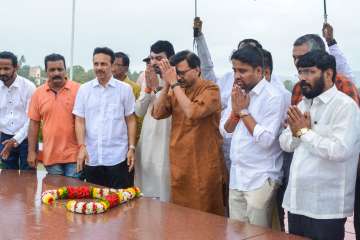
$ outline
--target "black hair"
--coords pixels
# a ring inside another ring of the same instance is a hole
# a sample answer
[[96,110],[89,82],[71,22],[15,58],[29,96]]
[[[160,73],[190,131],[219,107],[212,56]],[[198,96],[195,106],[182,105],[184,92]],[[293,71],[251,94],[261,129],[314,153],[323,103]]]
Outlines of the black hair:
[[318,50],[314,50],[307,53],[301,57],[297,63],[297,68],[315,67],[319,69],[323,72],[327,70],[328,69],[332,69],[333,73],[332,81],[335,82],[337,72],[336,71],[336,62],[335,57],[331,55],[325,51]]
[[123,62],[123,65],[129,67],[130,63],[130,59],[129,59],[128,55],[122,52],[116,52],[115,54],[115,58],[121,58]]
[[13,66],[14,67],[16,68],[18,64],[18,61],[16,55],[11,52],[7,51],[4,51],[0,52],[0,59],[7,59],[11,60],[11,62]]
[[47,64],[48,62],[59,61],[63,61],[65,70],[66,68],[66,64],[65,59],[62,55],[54,53],[53,54],[47,55],[44,60],[45,67],[45,71],[47,71]]
[[307,44],[309,48],[309,51],[318,50],[326,51],[324,50],[326,50],[324,42],[320,36],[316,34],[307,34],[300,37],[294,42],[293,46],[300,46],[304,44]]
[[273,70],[273,63],[272,54],[268,51],[264,49],[262,49],[263,53],[264,61],[264,65],[265,69],[267,66],[270,70],[270,74],[272,74]]
[[250,45],[249,45],[235,51],[232,55],[231,58],[231,60],[237,60],[242,62],[248,64],[254,68],[258,67],[262,67],[260,68],[264,69],[264,59],[262,50],[256,47],[254,47]]
[[111,64],[113,64],[115,59],[115,55],[112,49],[111,49],[107,47],[98,47],[94,49],[93,56],[95,56],[97,54],[103,54],[107,55],[111,57]]
[[160,40],[151,45],[150,50],[150,51],[155,53],[158,54],[162,52],[166,52],[165,53],[168,59],[174,55],[175,53],[173,46],[169,41],[161,40]]
[[198,56],[194,53],[190,51],[186,50],[185,50],[177,53],[170,58],[170,63],[173,67],[174,66],[183,61],[186,60],[190,68],[193,69],[199,67],[200,67],[200,60]]
[[247,46],[250,45],[261,49],[262,47],[262,46],[257,40],[253,39],[243,39],[243,40],[239,42],[238,47],[238,49],[243,46]]

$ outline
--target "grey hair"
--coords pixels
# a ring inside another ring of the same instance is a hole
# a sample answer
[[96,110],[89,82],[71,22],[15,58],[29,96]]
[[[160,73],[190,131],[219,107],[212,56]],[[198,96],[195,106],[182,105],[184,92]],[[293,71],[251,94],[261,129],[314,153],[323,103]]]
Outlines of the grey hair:
[[316,34],[307,34],[300,37],[295,41],[293,45],[295,46],[299,46],[305,44],[307,44],[309,48],[309,51],[318,50],[326,51],[325,43],[324,42],[320,36]]

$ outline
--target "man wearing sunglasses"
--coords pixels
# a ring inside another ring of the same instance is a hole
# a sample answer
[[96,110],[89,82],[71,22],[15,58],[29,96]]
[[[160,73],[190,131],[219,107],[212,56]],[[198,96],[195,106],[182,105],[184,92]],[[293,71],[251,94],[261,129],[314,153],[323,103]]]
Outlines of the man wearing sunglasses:
[[226,171],[221,149],[222,139],[219,130],[219,125],[221,110],[221,106],[219,88],[211,81],[202,79],[200,69],[200,59],[193,53],[189,51],[182,51],[171,57],[170,62],[164,58],[159,65],[165,84],[159,96],[155,101],[152,111],[152,116],[157,119],[164,119],[172,116],[170,143],[171,200],[173,203],[211,213],[222,215],[225,213],[225,203]]

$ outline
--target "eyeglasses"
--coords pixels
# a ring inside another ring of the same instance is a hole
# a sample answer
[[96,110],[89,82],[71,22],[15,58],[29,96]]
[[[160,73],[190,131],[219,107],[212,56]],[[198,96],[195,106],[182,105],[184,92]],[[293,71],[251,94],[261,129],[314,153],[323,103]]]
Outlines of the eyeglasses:
[[176,71],[177,75],[180,76],[185,76],[185,74],[191,70],[193,69],[191,68],[189,69],[188,69],[184,71],[179,71],[177,68]]

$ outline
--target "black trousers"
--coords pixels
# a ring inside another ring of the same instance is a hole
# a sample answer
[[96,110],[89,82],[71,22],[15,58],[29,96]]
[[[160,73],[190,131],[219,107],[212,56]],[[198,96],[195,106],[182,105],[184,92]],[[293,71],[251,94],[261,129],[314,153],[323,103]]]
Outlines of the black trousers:
[[346,218],[336,219],[317,219],[311,218],[301,215],[293,214],[289,212],[288,215],[289,233],[302,236],[307,237],[313,240],[343,240],[345,235],[345,226]]
[[355,193],[355,197],[354,214],[354,227],[356,235],[356,239],[359,240],[360,240],[360,179],[359,172],[356,180]]
[[83,174],[84,179],[88,182],[107,187],[116,189],[132,187],[134,184],[134,171],[130,172],[128,170],[127,162],[126,160],[114,166],[90,166],[86,165],[84,169]]

